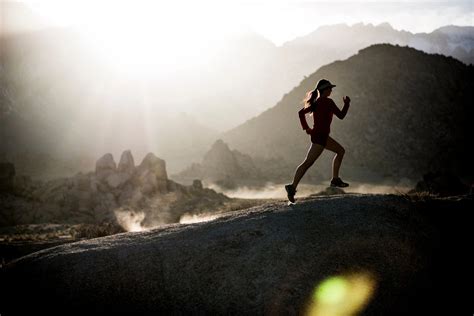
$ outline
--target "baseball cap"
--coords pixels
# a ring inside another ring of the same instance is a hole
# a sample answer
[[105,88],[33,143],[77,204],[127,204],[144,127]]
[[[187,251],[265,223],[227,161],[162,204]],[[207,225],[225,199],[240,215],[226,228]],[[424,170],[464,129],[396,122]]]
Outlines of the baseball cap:
[[319,89],[317,90],[321,91],[327,88],[332,88],[337,86],[332,84],[331,83],[331,82],[325,79],[320,79],[322,80],[319,80],[315,88],[315,89]]

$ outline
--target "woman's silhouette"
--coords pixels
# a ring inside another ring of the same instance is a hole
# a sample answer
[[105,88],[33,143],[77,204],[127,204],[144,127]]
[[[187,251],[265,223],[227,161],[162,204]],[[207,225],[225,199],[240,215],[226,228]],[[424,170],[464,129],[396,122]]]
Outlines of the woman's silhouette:
[[[325,79],[318,80],[318,82],[315,89],[308,92],[304,101],[305,105],[298,113],[302,127],[311,137],[311,145],[305,159],[297,168],[294,177],[293,183],[285,185],[289,201],[295,202],[294,197],[299,182],[305,173],[313,164],[325,148],[336,153],[332,165],[332,175],[331,186],[340,187],[348,187],[347,183],[343,182],[339,176],[339,171],[345,151],[343,147],[329,135],[333,114],[335,114],[339,119],[343,119],[347,113],[350,103],[350,98],[347,96],[343,97],[344,107],[340,110],[329,96],[335,86]],[[312,129],[307,124],[305,116],[308,113],[312,113],[314,120],[314,125]]]

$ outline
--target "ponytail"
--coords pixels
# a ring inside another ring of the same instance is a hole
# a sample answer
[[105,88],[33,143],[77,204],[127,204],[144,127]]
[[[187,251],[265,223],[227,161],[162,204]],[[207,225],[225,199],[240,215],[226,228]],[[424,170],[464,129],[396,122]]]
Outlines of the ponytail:
[[304,104],[304,108],[312,108],[311,112],[315,111],[314,110],[315,101],[317,100],[320,95],[318,90],[316,89],[309,91],[306,94],[306,98],[303,100]]

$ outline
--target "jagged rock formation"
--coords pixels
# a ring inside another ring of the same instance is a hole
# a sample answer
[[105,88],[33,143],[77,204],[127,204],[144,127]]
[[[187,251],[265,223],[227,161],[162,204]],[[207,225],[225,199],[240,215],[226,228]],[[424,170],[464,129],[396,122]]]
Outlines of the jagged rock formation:
[[130,174],[133,174],[135,170],[135,165],[133,157],[130,150],[127,150],[122,153],[119,164],[118,165],[118,171]]
[[102,157],[96,162],[96,166],[95,173],[96,171],[96,176],[100,178],[104,178],[113,173],[116,171],[116,164],[113,158],[112,154],[108,153],[109,154],[106,154]]
[[0,195],[0,226],[40,223],[65,223],[69,224],[86,223],[98,223],[111,222],[123,225],[120,221],[124,214],[132,214],[138,225],[151,226],[167,223],[179,222],[180,217],[187,212],[191,214],[208,211],[209,207],[216,208],[231,199],[210,189],[204,188],[198,180],[193,186],[184,186],[168,179],[165,161],[150,153],[145,157],[139,166],[135,167],[132,153],[128,150],[122,154],[118,167],[111,153],[106,154],[97,160],[95,172],[79,173],[70,178],[60,178],[45,182],[34,182],[27,177],[19,177],[13,189],[16,195]]
[[[345,195],[304,199],[292,207],[277,203],[228,214],[211,222],[188,225],[174,225],[140,233],[121,234],[52,248],[26,256],[0,270],[2,278],[2,311],[6,314],[24,314],[32,305],[38,313],[63,314],[66,309],[75,313],[180,314],[303,314],[316,304],[316,308],[335,302],[339,306],[356,295],[368,295],[368,305],[359,307],[363,315],[437,314],[448,307],[450,314],[471,309],[469,291],[452,291],[462,287],[472,267],[468,264],[470,223],[469,214],[473,207],[473,198],[461,197],[421,200],[391,195]],[[328,277],[338,277],[337,296],[324,301],[318,288]],[[25,304],[17,304],[18,296]]]
[[167,190],[168,183],[168,179],[166,171],[165,161],[155,156],[151,152],[145,156],[142,162],[137,169],[137,175],[140,182],[144,184],[144,193],[151,192],[156,189],[163,192]]
[[242,184],[254,182],[264,183],[266,179],[265,175],[261,171],[255,164],[253,160],[249,155],[243,154],[236,150],[230,150],[229,146],[220,139],[214,143],[210,149],[204,156],[201,163],[194,163],[186,169],[172,177],[178,181],[188,182],[193,179],[198,178],[209,183],[214,183],[226,188],[230,189]]

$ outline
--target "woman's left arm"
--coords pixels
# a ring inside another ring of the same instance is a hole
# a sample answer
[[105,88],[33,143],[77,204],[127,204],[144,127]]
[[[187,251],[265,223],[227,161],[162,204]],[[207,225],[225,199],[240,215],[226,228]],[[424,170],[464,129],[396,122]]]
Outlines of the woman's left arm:
[[307,123],[305,116],[305,114],[309,113],[312,110],[309,107],[307,108],[302,108],[298,113],[301,125],[303,129],[307,131],[310,128]]

